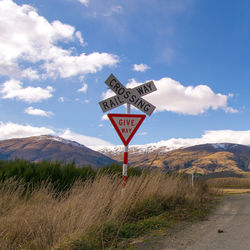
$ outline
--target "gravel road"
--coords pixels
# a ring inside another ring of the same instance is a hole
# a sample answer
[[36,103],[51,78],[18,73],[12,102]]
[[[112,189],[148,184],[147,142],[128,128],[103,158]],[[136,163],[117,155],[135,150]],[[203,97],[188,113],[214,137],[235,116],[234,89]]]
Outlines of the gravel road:
[[246,194],[242,194],[229,196],[224,199],[218,207],[208,219],[191,225],[185,225],[185,229],[175,229],[171,231],[163,238],[155,238],[143,243],[137,244],[134,249],[139,249],[143,250],[150,249],[168,250],[173,249],[198,250],[250,250],[250,193]]

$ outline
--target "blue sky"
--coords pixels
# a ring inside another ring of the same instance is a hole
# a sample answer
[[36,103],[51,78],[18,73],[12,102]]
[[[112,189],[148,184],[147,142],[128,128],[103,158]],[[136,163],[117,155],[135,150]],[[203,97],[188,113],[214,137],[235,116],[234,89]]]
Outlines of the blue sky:
[[[52,134],[77,141],[88,146],[109,145],[122,144],[109,120],[107,120],[98,104],[101,100],[112,95],[103,81],[112,73],[128,88],[153,80],[158,90],[144,97],[158,108],[143,123],[130,144],[143,144],[176,139],[189,141],[195,139],[201,142],[233,142],[250,144],[250,133],[249,129],[250,117],[249,92],[250,74],[250,3],[246,0],[237,1],[229,0],[136,0],[106,0],[38,0],[24,1],[0,0],[0,107],[1,113],[0,122],[0,139],[5,139],[43,134]],[[110,113],[125,113],[125,106],[110,111]],[[138,110],[132,109],[131,113],[140,114]]]

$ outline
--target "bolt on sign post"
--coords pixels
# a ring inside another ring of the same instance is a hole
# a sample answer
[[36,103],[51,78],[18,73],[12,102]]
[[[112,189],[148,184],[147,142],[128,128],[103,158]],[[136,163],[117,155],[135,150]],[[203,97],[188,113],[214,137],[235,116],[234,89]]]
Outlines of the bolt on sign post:
[[122,177],[123,182],[123,186],[126,186],[127,177],[128,155],[128,145],[131,140],[138,129],[144,120],[147,115],[140,115],[130,114],[130,110],[131,104],[136,108],[140,110],[149,116],[152,114],[156,107],[141,97],[157,90],[155,85],[153,81],[150,81],[131,89],[132,88],[127,88],[112,74],[106,79],[105,83],[110,89],[114,91],[115,95],[100,102],[98,102],[103,112],[106,112],[110,110],[125,104],[127,105],[126,114],[108,114],[109,119],[117,132],[122,141],[124,145],[124,151]]

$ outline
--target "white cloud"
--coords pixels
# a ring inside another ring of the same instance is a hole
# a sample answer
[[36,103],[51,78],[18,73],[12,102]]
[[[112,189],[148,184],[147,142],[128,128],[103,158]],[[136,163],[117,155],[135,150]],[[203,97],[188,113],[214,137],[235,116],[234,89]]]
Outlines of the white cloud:
[[117,6],[112,6],[111,9],[113,13],[120,13],[123,9],[124,8],[120,5],[115,5]]
[[27,108],[27,110],[26,108],[24,112],[30,115],[41,116],[46,117],[50,117],[54,115],[53,112],[49,111],[45,111],[40,109],[36,109],[31,106]]
[[[15,138],[20,138],[32,136],[36,136],[48,134],[52,135],[56,135],[66,139],[73,140],[78,142],[86,146],[107,146],[112,144],[104,140],[94,137],[87,136],[73,132],[69,129],[67,129],[62,132],[56,132],[49,128],[43,127],[37,127],[29,125],[23,125],[10,122],[6,123],[0,122],[0,140]],[[204,133],[200,138],[171,138],[171,139],[154,143],[157,146],[167,146],[173,148],[185,147],[195,145],[209,143],[233,143],[246,145],[250,145],[250,130],[241,131],[227,130],[209,130]]]
[[62,138],[75,141],[86,146],[98,146],[102,145],[107,146],[112,144],[107,141],[94,137],[82,135],[82,134],[75,133],[71,130],[67,129],[62,132],[56,132],[53,130],[49,128],[43,127],[37,127],[29,125],[23,125],[10,122],[6,123],[0,122],[0,140],[2,140],[14,138],[21,138],[33,136],[46,135],[54,135],[62,137]]
[[108,114],[104,114],[101,119],[102,121],[109,120],[108,116],[106,115]]
[[113,91],[109,89],[107,91],[102,93],[101,97],[103,100],[111,97],[115,95],[114,91]]
[[63,102],[65,101],[64,97],[60,97],[59,96],[58,101]]
[[77,142],[86,146],[97,146],[102,145],[107,146],[111,146],[112,144],[108,142],[98,138],[94,137],[86,136],[81,134],[75,133],[68,129],[66,129],[63,133],[59,134],[59,136],[65,139],[74,140],[72,141],[77,141]]
[[77,92],[81,92],[86,93],[88,86],[86,83],[84,83],[81,88],[77,90]]
[[39,75],[38,71],[34,70],[31,68],[27,68],[24,70],[20,72],[22,73],[20,73],[22,78],[27,78],[31,80],[35,80],[39,79]]
[[120,5],[115,5],[117,6],[112,6],[107,13],[104,14],[104,16],[110,16],[114,13],[121,13],[123,9],[124,8]]
[[[237,110],[227,106],[227,102],[231,95],[225,95],[218,93],[214,93],[210,87],[206,85],[190,86],[185,86],[181,84],[181,83],[170,78],[164,78],[154,81],[157,91],[153,92],[148,95],[143,97],[148,101],[153,104],[157,107],[157,111],[169,111],[182,114],[192,115],[196,115],[201,114],[210,109],[216,110],[220,108],[224,109],[227,112],[236,113]],[[136,86],[142,83],[138,83],[132,78],[127,86],[127,87],[132,88]],[[105,94],[105,98],[106,96],[109,92]]]
[[87,44],[84,40],[80,31],[77,31],[75,34],[75,35],[78,39],[80,43],[84,46],[88,45]]
[[243,131],[225,130],[212,130],[210,131],[205,131],[205,133],[199,138],[173,138],[155,143],[153,143],[157,146],[166,146],[172,149],[176,149],[176,148],[192,146],[201,144],[212,143],[233,143],[245,145],[250,145],[250,130]]
[[36,127],[28,125],[22,125],[10,122],[6,123],[0,122],[0,140],[15,138],[22,138],[32,136],[44,135],[47,134],[54,135],[55,133],[54,131],[48,128],[44,127]]
[[[39,15],[36,9],[29,5],[18,5],[11,0],[2,0],[0,3],[0,31],[1,35],[0,40],[0,75],[4,75],[12,77],[27,77],[33,79],[38,79],[38,75],[43,75],[43,77],[62,77],[64,78],[82,74],[94,73],[100,70],[105,66],[114,66],[119,62],[119,58],[115,55],[95,52],[88,55],[83,53],[79,55],[72,55],[72,49],[67,50],[58,46],[58,42],[74,42],[76,38],[84,45],[84,40],[81,35],[80,31],[75,31],[75,27],[63,23],[58,20],[49,23],[44,17]],[[24,64],[20,65],[23,61],[33,65],[28,68],[23,68]],[[82,1],[82,3],[87,4],[87,1]]]
[[89,0],[78,0],[79,2],[86,6],[88,6]]
[[204,142],[210,143],[215,142],[220,143],[222,142],[235,143],[247,145],[250,145],[250,130],[244,131],[223,130],[222,130],[213,130],[209,131],[206,131],[204,135],[202,136],[201,141]]
[[35,102],[39,102],[43,100],[45,100],[51,97],[52,97],[52,92],[55,90],[50,86],[45,87],[47,88],[35,87],[31,87],[31,86],[24,88],[22,87],[23,83],[19,81],[15,80],[11,80],[4,82],[1,87],[0,92],[2,94],[2,98],[7,99],[12,99],[16,98],[16,99],[30,103]]
[[140,72],[144,72],[149,69],[151,68],[147,65],[145,64],[134,64],[133,66],[133,70],[136,71]]
[[71,56],[69,52],[67,51],[58,50],[58,54],[54,53],[55,57],[51,60],[44,63],[44,68],[47,73],[51,77],[55,77],[59,76],[62,78],[66,78],[74,76],[81,74],[95,73],[101,70],[105,66],[112,66],[117,64],[119,60],[117,56],[105,53],[101,53],[95,52],[88,55],[83,53],[79,56]]
[[137,135],[143,136],[148,134],[148,132],[141,132]]
[[[228,113],[239,113],[239,111],[238,110],[231,107],[226,107],[224,110]],[[229,95],[229,97],[230,97],[230,96]]]

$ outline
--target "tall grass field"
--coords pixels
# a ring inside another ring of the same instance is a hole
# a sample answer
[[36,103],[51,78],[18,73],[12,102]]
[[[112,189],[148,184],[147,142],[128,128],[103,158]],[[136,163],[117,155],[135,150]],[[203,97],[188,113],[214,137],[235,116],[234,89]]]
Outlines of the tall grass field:
[[228,177],[224,178],[219,178],[209,179],[207,182],[208,185],[212,187],[219,188],[238,188],[250,189],[250,178],[248,177],[244,177],[240,178],[236,177]]
[[[74,181],[65,184],[68,188],[64,188],[57,183],[61,182],[50,178],[33,181],[32,177],[27,181],[20,172],[21,179],[16,175],[6,174],[6,164],[12,163],[1,163],[0,168],[0,249],[115,249],[124,244],[129,244],[129,239],[137,237],[147,232],[161,228],[166,228],[179,221],[198,218],[204,216],[209,209],[210,196],[206,185],[198,181],[193,187],[189,179],[178,175],[168,175],[157,171],[153,172],[138,172],[129,176],[126,187],[122,188],[120,175],[114,171],[102,170],[98,174],[94,171],[85,178],[75,175]],[[26,171],[31,165],[23,163],[22,173]],[[62,172],[67,166],[60,166]],[[17,167],[17,162],[13,162],[13,164]],[[112,169],[117,169],[113,165]]]

